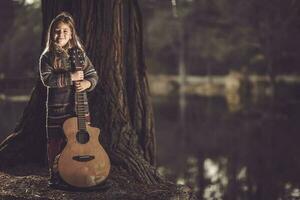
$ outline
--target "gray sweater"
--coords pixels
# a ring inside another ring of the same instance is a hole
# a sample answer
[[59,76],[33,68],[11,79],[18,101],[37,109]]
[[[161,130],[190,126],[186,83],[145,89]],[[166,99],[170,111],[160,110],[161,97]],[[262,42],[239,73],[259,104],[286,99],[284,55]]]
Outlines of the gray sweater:
[[[55,58],[59,60],[60,64],[60,68],[54,68],[53,64],[54,54],[49,52],[49,51],[41,55],[40,60],[39,70],[41,79],[43,83],[47,88],[47,128],[57,128],[61,127],[64,121],[68,118],[75,115],[75,88],[71,79],[71,63],[68,55],[64,52],[55,52]],[[91,87],[87,89],[87,92],[92,91],[95,87],[98,81],[98,77],[97,73],[92,64],[89,58],[84,53],[84,79],[91,82]]]

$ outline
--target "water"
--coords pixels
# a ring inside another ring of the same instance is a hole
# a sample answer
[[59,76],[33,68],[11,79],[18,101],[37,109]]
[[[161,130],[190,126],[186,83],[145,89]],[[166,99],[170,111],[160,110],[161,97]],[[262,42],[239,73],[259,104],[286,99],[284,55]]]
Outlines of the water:
[[[160,172],[177,183],[189,185],[202,198],[207,200],[226,199],[231,200],[236,199],[251,200],[300,199],[299,183],[300,179],[299,169],[300,165],[299,150],[298,146],[300,125],[299,121],[300,109],[299,86],[282,85],[277,88],[278,93],[273,97],[268,96],[252,97],[240,97],[239,105],[234,102],[230,102],[230,98],[220,96],[212,97],[188,96],[186,108],[184,115],[184,122],[180,121],[181,116],[178,97],[172,96],[161,98],[155,98],[154,105],[158,147],[158,160]],[[237,108],[232,109],[233,105]]]
[[[277,92],[273,97],[268,95],[252,96],[243,96],[235,94],[206,97],[194,95],[186,95],[184,110],[180,109],[180,99],[178,95],[160,96],[153,97],[158,154],[158,170],[169,179],[179,184],[184,184],[190,186],[198,196],[206,200],[253,200],[300,199],[300,160],[299,135],[300,125],[299,121],[300,113],[300,100],[299,85],[286,85],[282,84],[277,88]],[[0,101],[1,120],[0,118],[1,140],[12,131],[26,104],[26,102]]]

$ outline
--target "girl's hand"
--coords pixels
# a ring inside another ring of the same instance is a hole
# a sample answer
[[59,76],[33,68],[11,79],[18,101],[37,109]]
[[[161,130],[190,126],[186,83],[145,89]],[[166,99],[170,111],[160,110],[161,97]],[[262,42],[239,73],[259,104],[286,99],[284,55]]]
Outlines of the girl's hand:
[[87,80],[84,80],[80,81],[76,81],[75,84],[76,90],[77,92],[81,92],[87,89],[91,86],[91,82]]
[[78,71],[71,73],[71,80],[74,81],[80,81],[84,79],[84,75],[83,71]]

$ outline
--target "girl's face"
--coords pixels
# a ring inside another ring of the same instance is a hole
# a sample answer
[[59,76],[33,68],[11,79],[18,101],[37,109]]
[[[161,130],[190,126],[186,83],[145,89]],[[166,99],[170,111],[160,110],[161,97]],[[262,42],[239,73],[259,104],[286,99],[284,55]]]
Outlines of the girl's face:
[[67,44],[72,37],[72,33],[71,29],[68,24],[66,24],[62,22],[61,22],[59,23],[58,23],[54,30],[54,41],[58,46],[63,47]]

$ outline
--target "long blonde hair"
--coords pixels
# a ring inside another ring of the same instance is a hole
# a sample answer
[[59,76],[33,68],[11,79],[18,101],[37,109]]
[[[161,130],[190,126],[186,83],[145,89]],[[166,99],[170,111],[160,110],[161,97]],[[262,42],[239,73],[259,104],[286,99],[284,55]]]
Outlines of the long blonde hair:
[[69,49],[71,47],[77,47],[81,49],[84,53],[84,48],[82,44],[82,43],[77,35],[75,27],[75,23],[74,20],[70,14],[66,12],[62,12],[56,16],[51,22],[48,29],[46,39],[46,43],[44,51],[43,49],[43,54],[48,51],[54,51],[56,47],[54,40],[54,32],[56,27],[59,23],[63,23],[68,25],[70,27],[72,36],[68,44]]

